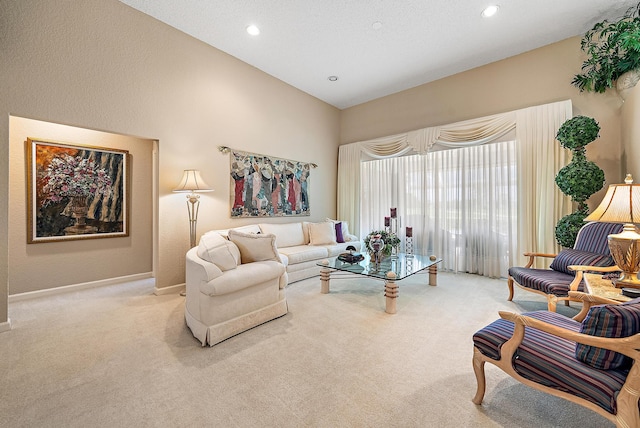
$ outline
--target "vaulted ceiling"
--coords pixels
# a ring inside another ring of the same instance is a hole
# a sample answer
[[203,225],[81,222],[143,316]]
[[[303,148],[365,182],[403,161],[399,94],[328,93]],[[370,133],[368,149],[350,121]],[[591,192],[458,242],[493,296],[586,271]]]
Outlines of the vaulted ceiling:
[[[341,109],[413,87],[581,34],[603,19],[618,17],[635,4],[637,0],[497,0],[498,12],[488,19],[480,14],[493,0],[179,0],[119,0],[124,3],[213,46],[299,89]],[[246,30],[249,25],[257,25],[260,35],[249,35]]]

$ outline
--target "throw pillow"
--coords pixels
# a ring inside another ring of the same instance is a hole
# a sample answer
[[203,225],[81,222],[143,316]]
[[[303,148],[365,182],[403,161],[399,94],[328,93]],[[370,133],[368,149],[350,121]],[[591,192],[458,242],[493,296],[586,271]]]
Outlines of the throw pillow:
[[337,243],[344,243],[345,241],[343,236],[342,227],[342,222],[336,222],[338,223],[334,223],[336,238]]
[[568,266],[572,265],[605,266],[611,266],[615,264],[611,256],[572,249],[564,249],[554,258],[550,266],[551,269],[560,272],[575,275],[574,271],[569,270]]
[[276,237],[272,234],[260,234],[244,233],[233,230],[229,230],[229,238],[239,249],[242,264],[251,263],[253,262],[270,260],[281,261],[275,245]]
[[343,237],[347,237],[345,236],[350,235],[348,227],[348,222],[344,221],[340,221],[328,218],[326,218],[326,221],[334,223],[341,223],[342,229]]
[[197,251],[197,253],[200,258],[216,265],[221,271],[225,271],[235,269],[240,260],[240,253],[238,248],[234,243],[229,241],[218,233],[213,231],[205,233],[200,239]]
[[309,229],[310,245],[333,245],[337,244],[336,239],[335,232],[335,228],[331,222],[324,222],[320,223],[309,223]]
[[[640,298],[621,304],[598,305],[591,308],[582,323],[581,333],[599,337],[616,338],[628,337],[640,332]],[[624,355],[610,350],[577,343],[575,354],[577,359],[598,369],[614,369],[622,367],[631,360]]]

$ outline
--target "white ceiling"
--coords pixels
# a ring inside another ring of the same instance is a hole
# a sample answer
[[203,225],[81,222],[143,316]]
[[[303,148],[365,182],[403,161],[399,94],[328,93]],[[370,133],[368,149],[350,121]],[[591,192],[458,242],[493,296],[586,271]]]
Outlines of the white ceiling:
[[[496,0],[500,7],[498,14],[491,18],[481,18],[481,10],[493,0],[119,0],[223,51],[287,83],[330,104],[342,109],[505,58],[583,33],[603,18],[617,18],[638,0]],[[259,36],[251,36],[245,31],[249,24],[256,24],[262,32]],[[334,74],[339,80],[332,82],[327,79]],[[373,27],[376,22],[383,24],[378,30]]]

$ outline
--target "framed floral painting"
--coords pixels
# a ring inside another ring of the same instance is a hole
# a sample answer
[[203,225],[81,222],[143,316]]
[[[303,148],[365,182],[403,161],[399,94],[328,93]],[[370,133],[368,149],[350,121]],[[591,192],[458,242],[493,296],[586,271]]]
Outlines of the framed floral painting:
[[26,142],[27,146],[28,228],[27,243],[36,243],[83,239],[129,236],[128,151],[123,150],[74,145],[64,143],[28,138]]

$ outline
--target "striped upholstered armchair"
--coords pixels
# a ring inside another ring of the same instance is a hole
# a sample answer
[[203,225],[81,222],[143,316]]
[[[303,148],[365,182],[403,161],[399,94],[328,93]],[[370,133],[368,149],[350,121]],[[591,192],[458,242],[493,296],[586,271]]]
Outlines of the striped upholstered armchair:
[[[574,248],[562,250],[559,254],[529,253],[524,253],[529,259],[527,265],[523,267],[511,267],[508,272],[509,302],[514,298],[514,284],[525,290],[546,296],[548,303],[548,310],[554,312],[558,301],[563,301],[568,305],[569,301],[574,299],[569,296],[569,291],[583,291],[582,271],[575,272],[572,266],[591,266],[591,271],[604,272],[610,272],[619,270],[616,266],[610,254],[607,238],[609,234],[621,233],[623,224],[599,222],[591,222],[583,226],[578,233]],[[532,267],[536,257],[544,257],[553,259],[548,269],[537,269]]]
[[597,296],[571,291],[572,299],[583,301],[583,310],[573,319],[548,311],[539,311],[520,314],[500,312],[500,318],[473,334],[474,349],[473,366],[477,382],[477,391],[473,401],[477,406],[482,403],[486,387],[484,368],[486,362],[493,364],[518,381],[530,387],[567,400],[594,411],[621,428],[640,427],[640,414],[638,404],[640,392],[640,298],[621,304],[602,304]]

